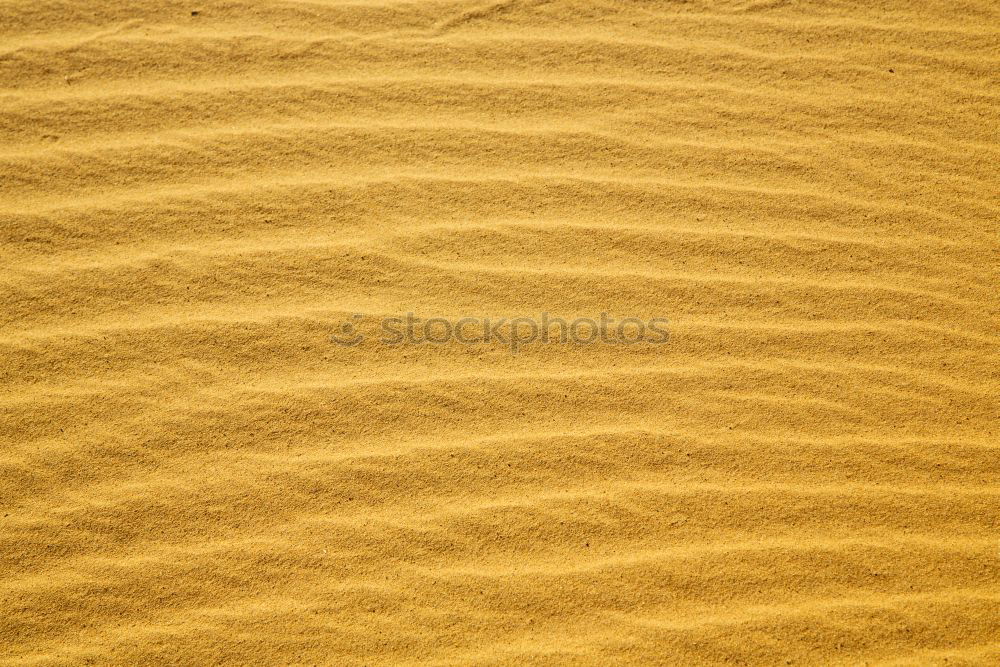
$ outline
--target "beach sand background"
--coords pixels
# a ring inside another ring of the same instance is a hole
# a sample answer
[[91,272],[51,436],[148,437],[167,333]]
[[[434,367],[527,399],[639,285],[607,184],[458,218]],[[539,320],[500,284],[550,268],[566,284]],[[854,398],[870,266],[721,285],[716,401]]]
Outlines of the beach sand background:
[[[0,659],[4,664],[137,663],[377,664],[392,663],[997,663],[1000,659],[1000,441],[998,425],[1000,6],[990,1],[393,2],[276,1],[110,2],[0,0]],[[669,317],[668,345],[527,345],[514,355],[503,344],[381,345],[371,337],[381,316],[436,317]],[[328,340],[355,313],[366,342],[350,348]]]

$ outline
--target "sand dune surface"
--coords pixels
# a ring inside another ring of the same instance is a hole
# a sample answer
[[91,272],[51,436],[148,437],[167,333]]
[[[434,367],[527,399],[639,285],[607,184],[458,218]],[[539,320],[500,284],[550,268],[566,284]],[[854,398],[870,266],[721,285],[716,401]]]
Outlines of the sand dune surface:
[[[263,0],[150,1],[0,0],[0,663],[5,664],[997,664],[1000,660],[1000,139],[1000,5],[985,1],[632,0]],[[596,320],[604,313],[615,321],[666,319],[667,341],[507,340],[541,317]],[[410,313],[419,327],[505,321],[491,340],[387,343],[382,334]]]

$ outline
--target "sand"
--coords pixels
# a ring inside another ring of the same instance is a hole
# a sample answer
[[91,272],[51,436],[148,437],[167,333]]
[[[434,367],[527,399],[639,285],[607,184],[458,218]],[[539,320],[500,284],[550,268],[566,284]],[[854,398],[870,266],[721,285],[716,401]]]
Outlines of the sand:
[[[789,0],[410,2],[392,0],[0,1],[0,663],[13,665],[138,664],[984,664],[1000,663],[1000,233],[1000,6],[990,0],[801,2]],[[513,352],[502,342],[389,345],[376,338],[382,318],[596,318],[669,319],[667,344],[530,343]],[[353,347],[331,341],[347,322],[365,339]]]

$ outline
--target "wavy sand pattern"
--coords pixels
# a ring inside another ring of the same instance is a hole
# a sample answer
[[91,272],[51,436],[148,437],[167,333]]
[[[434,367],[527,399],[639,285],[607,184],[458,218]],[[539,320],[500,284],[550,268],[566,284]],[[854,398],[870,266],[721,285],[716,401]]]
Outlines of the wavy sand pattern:
[[[1000,8],[992,0],[799,2],[794,0],[588,1],[205,0],[194,3],[0,0],[0,659],[4,664],[141,663],[371,664],[400,663],[1000,663],[1000,290]],[[365,326],[410,311],[421,317],[622,316],[671,319],[668,345],[527,345],[514,356],[502,344],[338,347],[327,337],[356,312]]]

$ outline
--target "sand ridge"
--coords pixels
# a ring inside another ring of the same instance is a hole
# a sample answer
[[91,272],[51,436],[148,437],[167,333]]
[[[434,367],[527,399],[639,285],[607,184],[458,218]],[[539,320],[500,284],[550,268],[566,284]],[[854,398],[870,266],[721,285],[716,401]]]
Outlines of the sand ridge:
[[[72,0],[0,1],[0,664],[460,664],[992,664],[1000,660],[1000,297],[999,11],[994,2],[732,0],[675,2],[302,0],[94,3]],[[669,318],[667,345],[475,344],[384,346],[376,338],[383,317],[595,317]],[[342,347],[329,338],[344,322],[356,322],[364,342]]]

